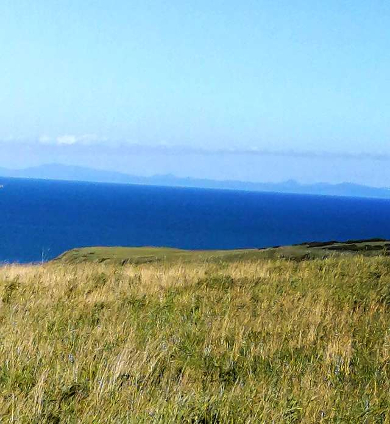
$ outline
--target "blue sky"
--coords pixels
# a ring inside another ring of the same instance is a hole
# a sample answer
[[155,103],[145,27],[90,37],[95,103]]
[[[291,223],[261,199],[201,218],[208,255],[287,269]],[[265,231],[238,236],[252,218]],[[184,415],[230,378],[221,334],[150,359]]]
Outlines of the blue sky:
[[143,174],[172,172],[181,175],[244,179],[267,181],[294,178],[303,181],[344,181],[367,182],[374,185],[390,185],[389,165],[390,145],[390,3],[386,1],[244,1],[146,1],[84,1],[3,0],[0,4],[0,166],[21,167],[56,161]]

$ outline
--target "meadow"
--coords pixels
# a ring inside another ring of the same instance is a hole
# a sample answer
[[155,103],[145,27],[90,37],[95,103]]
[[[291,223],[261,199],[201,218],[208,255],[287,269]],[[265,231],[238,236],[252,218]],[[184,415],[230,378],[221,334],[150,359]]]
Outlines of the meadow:
[[130,264],[140,264],[157,262],[172,263],[178,262],[187,263],[213,263],[262,260],[263,259],[287,259],[298,261],[309,259],[322,259],[331,257],[356,255],[373,256],[387,256],[390,248],[390,240],[378,239],[359,240],[318,242],[306,242],[294,245],[276,246],[268,248],[225,250],[189,250],[161,247],[90,247],[78,248],[67,251],[55,259],[55,261],[70,264],[76,264],[90,262],[94,263],[117,264],[123,265]]
[[390,257],[365,257],[357,255],[298,261],[282,259],[239,259],[234,261],[162,262],[138,264],[82,263],[75,264],[58,261],[41,265],[9,265],[0,268],[0,421],[20,423],[187,423],[195,424],[250,423],[390,423]]

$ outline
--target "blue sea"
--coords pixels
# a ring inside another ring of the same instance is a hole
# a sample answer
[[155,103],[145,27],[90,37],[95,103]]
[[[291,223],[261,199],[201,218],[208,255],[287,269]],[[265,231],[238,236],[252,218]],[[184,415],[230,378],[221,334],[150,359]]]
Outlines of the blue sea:
[[0,243],[0,262],[16,262],[25,263],[52,259],[68,249],[85,246],[164,246],[188,249],[216,249],[255,248],[312,241],[341,240],[356,238],[390,238],[390,200],[246,192],[240,191],[215,190],[55,181],[12,179],[0,178]]

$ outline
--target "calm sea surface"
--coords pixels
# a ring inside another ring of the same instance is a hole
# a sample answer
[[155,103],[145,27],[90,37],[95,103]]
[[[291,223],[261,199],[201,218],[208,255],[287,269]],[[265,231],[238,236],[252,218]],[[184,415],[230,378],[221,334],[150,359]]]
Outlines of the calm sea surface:
[[144,246],[164,246],[191,249],[218,249],[251,248],[318,240],[383,237],[390,238],[390,200],[379,200],[317,196],[292,195],[213,190],[84,183],[13,179],[0,178],[0,236],[0,262],[29,262],[52,258],[69,249],[84,246]]

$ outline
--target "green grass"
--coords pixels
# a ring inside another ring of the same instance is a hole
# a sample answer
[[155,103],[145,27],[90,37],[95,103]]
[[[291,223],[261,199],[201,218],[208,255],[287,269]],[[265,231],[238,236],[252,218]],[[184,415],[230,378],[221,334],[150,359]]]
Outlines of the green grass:
[[[190,424],[223,423],[390,423],[390,257],[366,257],[348,254],[322,260],[291,261],[272,259],[207,262],[186,262],[178,261],[128,265],[97,263],[68,264],[60,261],[38,266],[7,266],[0,269],[0,422],[35,423],[184,423]],[[150,250],[139,252],[148,257]]]
[[67,263],[77,263],[88,262],[103,263],[136,264],[156,262],[165,262],[169,263],[178,262],[208,262],[231,261],[247,259],[249,260],[259,258],[259,250],[230,250],[226,251],[222,250],[199,251],[195,251],[167,248],[141,247],[94,247],[86,248],[74,249],[65,253],[55,260]]
[[314,243],[304,243],[300,245],[286,246],[264,249],[220,250],[209,250],[203,251],[148,247],[91,247],[75,249],[66,252],[54,261],[74,264],[86,262],[121,264],[138,264],[156,262],[165,262],[169,263],[180,262],[227,262],[247,260],[273,259],[280,258],[295,260],[322,258],[334,256],[361,254],[367,256],[387,255],[387,251],[390,250],[390,242],[384,240],[378,241],[367,240],[361,241],[319,243],[319,247]]

